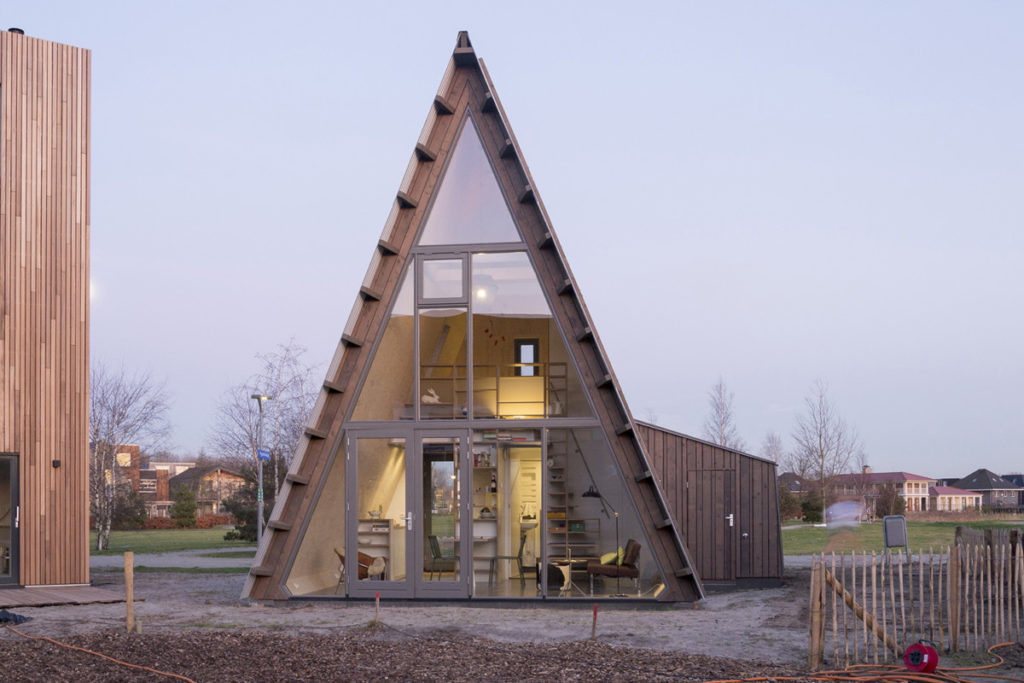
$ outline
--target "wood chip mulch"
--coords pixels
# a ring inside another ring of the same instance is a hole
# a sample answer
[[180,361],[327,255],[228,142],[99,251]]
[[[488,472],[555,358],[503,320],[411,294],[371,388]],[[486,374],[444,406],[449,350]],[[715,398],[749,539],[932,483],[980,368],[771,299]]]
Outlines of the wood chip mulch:
[[[543,644],[504,643],[473,637],[436,635],[416,638],[381,624],[334,635],[290,635],[257,631],[182,631],[176,634],[144,634],[102,633],[64,638],[62,642],[122,660],[201,681],[483,681],[566,681],[586,679],[606,681],[667,680],[701,681],[769,676],[800,676],[791,669],[766,663],[616,647],[589,641]],[[175,679],[121,666],[90,654],[69,650],[45,641],[23,639],[10,632],[0,633],[0,678],[6,681],[169,681]]]

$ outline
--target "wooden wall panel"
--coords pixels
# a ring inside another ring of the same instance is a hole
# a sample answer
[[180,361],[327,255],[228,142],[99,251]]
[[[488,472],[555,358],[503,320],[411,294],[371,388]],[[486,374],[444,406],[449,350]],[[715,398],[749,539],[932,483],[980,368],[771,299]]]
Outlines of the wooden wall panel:
[[88,354],[89,222],[89,102],[90,54],[87,50],[4,31],[0,33],[0,450],[19,453],[20,487],[20,584],[29,585],[88,583],[88,464],[87,441],[89,358]]
[[[776,473],[774,463],[648,424],[638,423],[638,432],[675,520],[686,532],[687,543],[702,580],[719,581],[778,579],[782,576],[782,556]],[[720,517],[731,512],[735,513],[735,526],[730,528]],[[732,497],[733,510],[722,508],[721,496]]]

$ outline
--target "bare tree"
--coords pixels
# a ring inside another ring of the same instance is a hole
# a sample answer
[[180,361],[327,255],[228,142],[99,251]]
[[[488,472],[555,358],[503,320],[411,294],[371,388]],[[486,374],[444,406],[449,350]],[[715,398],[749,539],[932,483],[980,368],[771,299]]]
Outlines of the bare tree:
[[166,416],[169,405],[164,385],[153,381],[148,374],[130,376],[122,369],[116,373],[108,371],[101,363],[91,369],[89,434],[90,454],[90,511],[97,528],[96,550],[107,548],[117,492],[120,483],[116,455],[119,446],[131,444],[154,447],[168,435],[169,427]]
[[259,408],[252,394],[265,394],[272,398],[263,405],[263,447],[270,451],[275,497],[279,490],[280,482],[290,463],[320,389],[313,380],[315,368],[302,362],[306,349],[292,340],[286,345],[280,345],[275,352],[256,355],[262,364],[259,372],[245,382],[230,389],[225,395],[218,409],[211,443],[215,451],[223,458],[234,461],[240,471],[256,462],[259,421]]
[[848,472],[852,463],[863,461],[863,448],[856,430],[848,425],[838,412],[829,397],[827,385],[819,379],[805,399],[805,413],[799,416],[792,436],[795,446],[790,456],[794,471],[799,474],[814,472],[821,488],[823,518],[827,503],[827,489],[832,479],[838,474]]
[[704,434],[709,441],[731,449],[742,450],[745,446],[744,442],[739,435],[734,423],[733,402],[733,393],[729,391],[723,379],[719,378],[718,382],[710,390],[708,396],[710,411],[704,423]]
[[761,447],[761,456],[774,462],[781,463],[785,455],[782,438],[777,432],[768,432],[766,435]]

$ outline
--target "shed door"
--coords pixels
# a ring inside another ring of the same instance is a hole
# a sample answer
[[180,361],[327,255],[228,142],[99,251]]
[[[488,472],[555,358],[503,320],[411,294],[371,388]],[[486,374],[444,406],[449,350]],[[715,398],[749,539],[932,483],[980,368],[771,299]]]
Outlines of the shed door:
[[735,475],[734,470],[689,470],[687,478],[688,507],[686,540],[689,545],[701,579],[707,581],[734,581],[736,577],[734,555],[736,515],[733,480]]

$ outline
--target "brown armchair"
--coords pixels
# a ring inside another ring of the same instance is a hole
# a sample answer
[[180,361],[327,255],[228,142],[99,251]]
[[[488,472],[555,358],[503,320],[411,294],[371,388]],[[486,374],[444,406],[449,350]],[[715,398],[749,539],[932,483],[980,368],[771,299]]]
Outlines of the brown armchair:
[[594,576],[610,577],[618,579],[623,578],[631,578],[638,596],[640,595],[639,582],[639,570],[637,564],[641,546],[636,540],[629,539],[624,549],[621,564],[612,563],[603,565],[599,560],[590,560],[587,565],[587,571],[590,582],[590,594],[594,595]]
[[[358,552],[358,563],[357,578],[360,580],[371,579],[386,579],[387,567],[387,559],[382,557],[373,557],[362,552]],[[342,548],[333,548],[340,561],[339,570],[340,577],[335,590],[336,594],[344,582],[346,566],[344,552]]]

